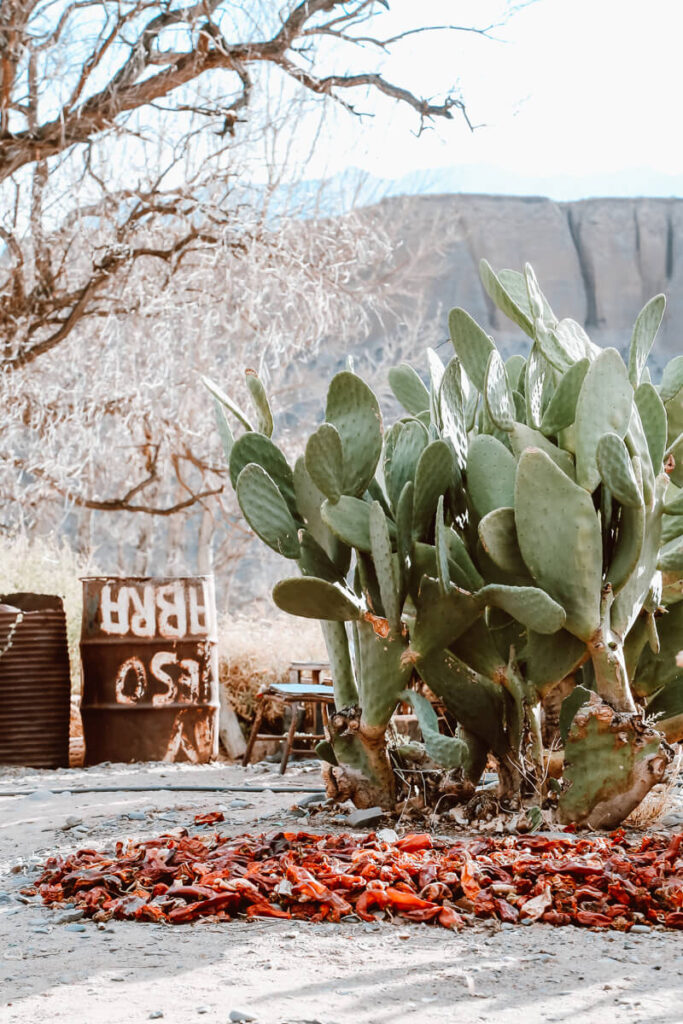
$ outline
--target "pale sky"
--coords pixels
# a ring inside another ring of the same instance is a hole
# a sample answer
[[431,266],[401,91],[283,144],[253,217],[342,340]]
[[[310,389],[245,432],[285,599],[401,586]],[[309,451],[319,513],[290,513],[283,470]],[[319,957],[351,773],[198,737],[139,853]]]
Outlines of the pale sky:
[[[625,190],[643,191],[643,180],[661,193],[662,175],[674,175],[669,194],[683,194],[683,141],[681,137],[681,101],[683,97],[683,0],[538,0],[495,31],[500,43],[465,33],[430,34],[401,43],[382,69],[385,77],[436,99],[458,81],[472,120],[486,125],[472,134],[457,115],[453,122],[436,121],[433,130],[414,138],[415,114],[385,101],[358,101],[358,106],[378,113],[362,130],[350,116],[339,113],[333,119],[329,145],[308,164],[307,176],[316,177],[354,165],[380,178],[395,178],[426,169],[486,165],[509,172],[514,193],[525,180],[548,179],[558,198],[577,185],[565,177],[590,180],[617,174]],[[420,6],[427,21],[482,25],[501,13],[501,0],[400,0],[393,0],[392,17],[399,28],[415,23],[415,10]],[[367,57],[348,57],[359,68]]]

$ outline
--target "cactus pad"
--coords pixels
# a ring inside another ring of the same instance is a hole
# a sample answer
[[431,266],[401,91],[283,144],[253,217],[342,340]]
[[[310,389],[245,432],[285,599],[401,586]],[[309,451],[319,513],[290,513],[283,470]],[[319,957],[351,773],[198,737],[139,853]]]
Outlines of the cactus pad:
[[272,549],[288,558],[297,559],[301,553],[298,538],[298,524],[293,518],[286,502],[276,484],[263,468],[253,463],[245,467],[240,474],[237,483],[236,492],[238,501],[245,518],[256,534]]

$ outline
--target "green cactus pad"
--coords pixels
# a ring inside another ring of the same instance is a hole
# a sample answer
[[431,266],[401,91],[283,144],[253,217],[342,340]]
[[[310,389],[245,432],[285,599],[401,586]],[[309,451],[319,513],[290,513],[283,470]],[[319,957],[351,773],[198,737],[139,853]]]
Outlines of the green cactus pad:
[[328,656],[333,683],[335,704],[337,710],[357,704],[358,700],[358,693],[351,661],[347,632],[343,621],[331,621],[321,620],[321,626]]
[[467,467],[467,490],[475,512],[480,519],[496,508],[513,506],[514,500],[516,462],[514,456],[500,441],[489,435],[478,435],[473,438],[469,447]]
[[245,467],[252,463],[260,466],[273,480],[285,501],[293,517],[298,520],[300,516],[295,491],[292,471],[283,453],[272,441],[269,437],[257,432],[246,432],[234,443],[230,457],[229,468],[232,486],[236,489],[239,476]]
[[667,613],[658,618],[658,629],[660,641],[660,650],[655,654],[648,645],[644,645],[634,674],[633,687],[638,696],[650,696],[683,675],[683,669],[677,665],[676,657],[683,645],[683,602],[679,602],[668,609]]
[[548,440],[543,433],[522,423],[515,423],[510,433],[510,442],[514,455],[519,457],[523,451],[530,447],[537,448],[545,452],[553,461],[571,480],[575,480],[575,473],[574,460],[570,454]]
[[346,544],[359,550],[370,553],[371,548],[369,520],[370,510],[370,504],[360,499],[344,495],[336,503],[324,502],[321,512],[323,521],[336,536]]
[[665,408],[667,419],[667,440],[669,443],[683,432],[683,388],[676,395],[665,403]]
[[520,548],[523,558],[537,583],[564,608],[567,616],[567,629],[583,640],[588,640],[600,624],[600,597],[602,577],[602,543],[600,525],[590,495],[572,481],[540,450],[528,449],[519,458],[514,495],[515,520]]
[[322,520],[321,512],[324,496],[314,484],[305,466],[305,459],[301,456],[296,462],[293,475],[297,506],[308,531],[325,551],[344,576],[348,570],[350,558],[350,549],[342,544]]
[[504,611],[523,625],[541,634],[552,634],[564,627],[566,618],[564,609],[544,591],[538,588],[521,586],[508,586],[500,584],[490,584],[481,589],[475,596],[487,606],[495,607]]
[[457,356],[470,380],[478,391],[484,392],[486,370],[490,354],[495,347],[493,341],[466,311],[460,308],[450,310],[449,317],[449,325],[450,337]]
[[247,369],[244,375],[256,414],[256,424],[258,431],[268,437],[272,436],[274,423],[270,406],[263,383],[255,370]]
[[439,496],[445,493],[454,482],[456,470],[452,447],[443,440],[435,440],[422,451],[416,467],[413,503],[413,536],[415,540],[427,539],[431,531]]
[[638,719],[616,714],[607,705],[591,703],[580,709],[573,719],[566,742],[563,787],[558,806],[558,812],[561,823],[587,824],[590,828],[614,828],[637,806],[652,786],[661,781],[668,760],[661,747],[659,735],[644,728]]
[[666,477],[660,476],[657,480],[651,509],[646,508],[646,512],[642,546],[639,556],[637,566],[616,596],[611,609],[611,628],[621,637],[626,637],[638,616],[646,598],[656,571],[660,552],[661,540],[663,496],[666,486]]
[[459,468],[463,470],[466,464],[468,443],[466,410],[462,384],[462,366],[455,356],[447,365],[442,381],[439,399],[442,436],[450,441],[453,447]]
[[344,371],[334,376],[328,390],[325,420],[336,428],[341,439],[344,458],[344,493],[358,497],[362,496],[373,478],[382,450],[382,419],[377,399],[367,384],[352,372]]
[[446,535],[446,528],[444,518],[444,499],[442,494],[438,500],[435,524],[435,545],[438,580],[440,585],[442,594],[447,594],[450,589],[451,583],[448,561],[448,545]]
[[660,551],[657,566],[661,571],[672,572],[683,572],[683,536],[679,536],[663,545]]
[[408,686],[414,668],[403,656],[407,648],[407,641],[400,635],[390,634],[385,637],[377,634],[370,623],[360,620],[357,625],[361,671],[360,676],[359,696],[362,709],[362,726],[382,727],[387,725],[394,711],[401,692]]
[[327,553],[307,529],[299,530],[300,555],[298,561],[299,567],[303,575],[322,578],[332,583],[344,583],[344,575],[338,566],[328,557]]
[[395,510],[406,482],[414,480],[418,462],[421,455],[428,443],[428,435],[423,426],[417,420],[411,420],[399,425],[399,429],[392,433],[392,445],[385,451],[384,473],[387,490],[392,506]]
[[466,631],[483,611],[484,603],[473,595],[454,587],[444,596],[437,580],[425,576],[421,582],[416,620],[411,633],[411,649],[417,657],[422,657],[438,649],[447,647]]
[[235,441],[234,436],[225,412],[225,408],[218,399],[212,396],[215,418],[218,432],[226,459],[229,463],[231,454]]
[[612,432],[623,438],[629,426],[633,404],[633,392],[623,360],[615,349],[607,348],[602,351],[592,364],[587,373],[578,398],[575,423],[576,429],[576,481],[590,493],[601,483],[596,454],[599,440],[605,433]]
[[618,527],[617,536],[612,557],[607,572],[607,580],[612,586],[613,591],[616,595],[624,586],[638,565],[643,547],[647,515],[642,502],[639,506],[633,507],[626,506],[622,508]]
[[439,398],[443,379],[445,372],[445,366],[439,355],[429,346],[427,352],[430,381],[430,406],[429,410],[431,427],[430,434],[432,438],[434,430],[438,431],[441,426],[441,417],[439,403]]
[[571,366],[562,376],[542,416],[540,428],[543,433],[548,436],[555,436],[574,422],[576,414],[576,408],[579,394],[590,365],[589,358],[583,358]]
[[334,766],[338,766],[339,762],[334,751],[332,743],[327,740],[322,740],[315,745],[314,749],[320,760],[324,761]]
[[408,413],[414,416],[429,410],[429,392],[415,370],[409,364],[403,363],[399,366],[390,368],[388,374],[389,383],[394,395]]
[[254,427],[246,415],[236,403],[215,383],[205,376],[201,376],[201,380],[203,384],[214,398],[228,411],[234,415],[248,431],[254,430]]
[[498,679],[505,669],[510,649],[503,658],[485,620],[482,616],[477,620],[451,645],[451,649],[462,662],[477,673],[490,679]]
[[545,400],[552,385],[554,372],[543,355],[538,345],[534,345],[527,361],[525,375],[525,387],[526,419],[529,426],[538,429],[541,423],[544,410],[546,405]]
[[593,344],[582,326],[571,318],[564,318],[552,328],[557,343],[563,347],[568,359],[573,363],[586,357],[592,360],[600,351],[599,347]]
[[485,584],[482,576],[476,567],[469,553],[467,546],[456,530],[448,526],[445,531],[445,537],[449,555],[449,568],[452,580],[456,585],[468,590],[476,590]]
[[513,391],[518,390],[520,379],[523,380],[526,363],[525,359],[521,354],[515,353],[505,361],[505,367],[508,380],[510,387]]
[[608,488],[612,495],[624,506],[635,508],[639,507],[644,503],[639,484],[634,473],[630,457],[626,446],[620,437],[613,433],[607,433],[601,437],[597,445],[596,456],[597,467],[604,485]]
[[677,489],[675,485],[668,488],[664,505],[664,512],[670,516],[683,516],[683,490]]
[[478,534],[483,548],[496,565],[505,572],[518,576],[524,576],[528,574],[528,569],[522,557],[517,538],[513,507],[502,507],[489,512],[478,524]]
[[409,480],[405,485],[398,502],[396,516],[396,529],[398,576],[399,602],[403,605],[408,588],[412,547],[412,512],[414,484]]
[[492,422],[501,430],[508,431],[512,429],[516,419],[516,411],[512,391],[509,384],[504,363],[498,351],[494,348],[490,354],[486,370],[484,395],[487,409]]
[[683,534],[683,515],[676,515],[674,516],[664,515],[662,522],[662,543],[665,544],[679,537]]
[[581,685],[577,685],[567,697],[563,700],[560,711],[558,727],[562,743],[565,744],[574,718],[579,710],[591,700],[592,691]]
[[273,587],[272,596],[276,606],[287,613],[301,617],[342,622],[361,618],[363,610],[362,605],[352,592],[340,585],[331,583],[323,579],[305,576],[290,578],[280,581]]
[[243,514],[251,527],[261,540],[277,552],[288,558],[297,559],[301,553],[298,538],[298,524],[292,516],[287,504],[275,482],[261,466],[251,463],[242,470],[237,481],[236,492],[238,501]]
[[481,280],[486,291],[496,306],[510,319],[515,323],[530,337],[534,338],[534,326],[531,314],[525,280],[523,276],[512,271],[502,271],[496,274],[486,260],[482,259],[479,266]]
[[529,631],[523,654],[526,678],[541,696],[545,696],[562,680],[572,673],[586,656],[586,645],[575,636],[563,629],[552,635],[544,635]]
[[632,407],[628,430],[624,438],[627,448],[635,463],[636,457],[640,464],[642,480],[642,492],[646,504],[651,504],[655,483],[655,474],[650,455],[647,439],[641,421],[638,409],[634,401]]
[[675,463],[673,470],[669,472],[669,480],[678,487],[683,487],[683,434],[682,432],[670,446],[666,453],[667,459],[670,455],[674,459]]
[[371,545],[371,551],[378,582],[382,604],[391,629],[397,633],[401,630],[401,608],[398,587],[387,518],[379,502],[374,501],[370,509],[369,522],[369,529]]
[[374,478],[370,483],[363,500],[370,501],[378,501],[382,507],[387,517],[392,518],[392,511],[388,501],[377,478]]
[[654,473],[658,473],[662,464],[667,441],[667,412],[656,390],[651,383],[643,382],[635,391],[635,402],[640,418],[646,439]]
[[494,754],[508,756],[509,751],[505,730],[505,692],[501,686],[467,668],[451,651],[437,650],[431,655],[421,658],[415,666],[421,678],[435,695],[443,700],[449,711],[468,732],[487,743],[488,747]]
[[671,681],[647,703],[646,714],[654,719],[655,728],[664,735],[665,739],[671,744],[683,742],[683,672]]
[[334,426],[328,423],[322,423],[310,437],[307,443],[305,457],[306,467],[311,478],[317,487],[331,502],[336,503],[343,492],[345,481],[344,457],[340,435]]
[[637,389],[641,382],[643,371],[646,365],[648,357],[661,323],[667,301],[663,294],[659,294],[648,301],[636,318],[629,349],[628,373],[633,388]]
[[674,397],[683,387],[683,354],[673,358],[665,367],[662,376],[659,393],[662,400],[665,404]]
[[403,690],[400,695],[400,699],[413,707],[421,730],[425,749],[429,757],[438,765],[449,770],[464,767],[469,752],[466,742],[455,736],[442,735],[439,730],[438,717],[430,701],[419,693],[409,690]]

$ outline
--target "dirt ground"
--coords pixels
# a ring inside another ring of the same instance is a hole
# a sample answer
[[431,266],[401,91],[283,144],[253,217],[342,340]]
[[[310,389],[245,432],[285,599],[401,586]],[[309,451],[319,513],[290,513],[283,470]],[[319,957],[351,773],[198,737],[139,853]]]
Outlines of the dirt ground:
[[[536,924],[514,927],[486,921],[458,933],[414,924],[311,924],[275,920],[177,926],[111,921],[104,926],[17,896],[35,876],[35,867],[51,853],[111,842],[114,838],[151,836],[181,825],[194,830],[193,814],[219,808],[225,812],[224,833],[316,828],[290,810],[302,798],[296,794],[179,792],[56,794],[54,789],[115,784],[319,786],[317,767],[294,765],[282,779],[273,766],[189,766],[159,764],[48,771],[0,768],[0,1023],[41,1024],[45,1021],[75,1024],[130,1024],[157,1019],[167,1024],[222,1024],[251,1019],[262,1024],[379,1024],[386,1022],[453,1022],[457,1024],[539,1024],[543,1022],[657,1024],[683,1023],[683,936],[680,932],[608,933]],[[666,820],[671,827],[683,827],[683,799]],[[32,796],[8,796],[16,788],[35,790]]]

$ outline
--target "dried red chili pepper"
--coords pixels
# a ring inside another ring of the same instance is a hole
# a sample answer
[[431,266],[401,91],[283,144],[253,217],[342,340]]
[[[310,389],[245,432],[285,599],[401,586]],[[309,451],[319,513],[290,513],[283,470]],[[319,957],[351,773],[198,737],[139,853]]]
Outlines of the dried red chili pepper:
[[[626,931],[636,922],[683,929],[683,864],[680,857],[681,837],[650,836],[631,843],[620,830],[608,837],[528,836],[436,841],[426,834],[409,835],[391,844],[371,834],[366,837],[283,832],[268,836],[192,837],[182,830],[142,842],[117,842],[115,856],[90,849],[48,859],[32,893],[39,892],[46,904],[57,904],[69,900],[97,921],[118,918],[184,923],[207,915],[222,920],[238,915],[337,921],[352,915],[369,921],[382,912],[416,921],[433,921],[450,928],[459,928],[474,916],[492,916],[511,923],[521,919],[541,920],[554,925],[573,924]],[[453,902],[468,911],[469,917],[455,911]]]

